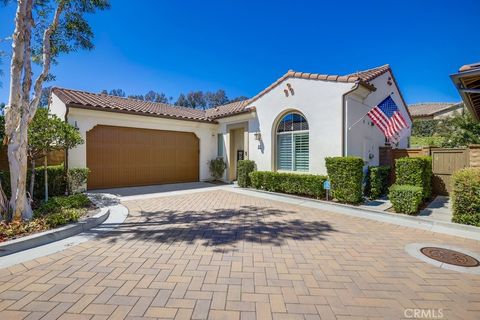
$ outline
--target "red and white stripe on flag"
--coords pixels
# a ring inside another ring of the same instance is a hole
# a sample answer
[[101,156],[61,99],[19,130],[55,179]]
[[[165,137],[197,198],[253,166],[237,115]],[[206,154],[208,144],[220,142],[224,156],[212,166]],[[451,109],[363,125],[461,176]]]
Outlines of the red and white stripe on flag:
[[398,142],[403,136],[408,128],[408,124],[402,116],[399,111],[395,111],[391,117],[389,117],[377,106],[370,110],[367,114],[370,118],[375,124],[384,134],[387,139],[392,142]]

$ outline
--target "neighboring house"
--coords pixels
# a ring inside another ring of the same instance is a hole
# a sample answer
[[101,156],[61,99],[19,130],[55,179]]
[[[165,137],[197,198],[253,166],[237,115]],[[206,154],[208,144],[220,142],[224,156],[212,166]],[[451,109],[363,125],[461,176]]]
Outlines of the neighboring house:
[[476,120],[480,122],[480,62],[472,64],[465,65],[460,68],[458,73],[451,75],[451,79],[455,85],[461,96],[463,101],[467,108]]
[[[270,170],[326,174],[325,157],[354,155],[362,157],[367,165],[378,165],[379,146],[385,146],[385,138],[379,129],[366,117],[362,118],[370,109],[391,94],[410,127],[411,119],[390,67],[385,65],[372,69],[342,76],[305,73],[290,71],[253,98],[203,111],[150,102],[59,88],[53,88],[50,107],[51,112],[65,119],[80,130],[85,143],[69,151],[67,156],[69,167],[88,167],[91,171],[88,182],[89,189],[207,180],[211,178],[207,161],[223,156],[228,166],[223,180],[231,181],[236,179],[236,164],[239,159],[250,159],[256,162],[258,170]],[[399,147],[404,148],[408,146],[408,136],[399,142]]]
[[413,104],[409,105],[408,109],[413,120],[435,120],[447,118],[454,116],[456,114],[463,114],[465,108],[463,102],[453,103],[431,102],[433,103],[423,103]]

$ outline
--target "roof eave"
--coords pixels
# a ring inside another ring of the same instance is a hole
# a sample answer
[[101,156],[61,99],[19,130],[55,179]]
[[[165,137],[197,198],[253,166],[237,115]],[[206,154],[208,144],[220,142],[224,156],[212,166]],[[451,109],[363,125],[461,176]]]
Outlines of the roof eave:
[[149,113],[118,109],[114,109],[94,106],[88,105],[82,105],[78,104],[66,103],[67,108],[74,108],[88,110],[103,112],[119,113],[132,115],[143,116],[158,118],[169,119],[183,121],[197,122],[213,124],[219,124],[213,119],[199,119],[183,117],[180,117],[165,115]]
[[255,107],[248,107],[250,108],[246,108],[243,110],[238,112],[225,114],[223,115],[213,117],[209,118],[214,120],[226,118],[231,117],[248,113],[255,111]]
[[[462,80],[464,77],[479,76],[480,78],[480,67],[475,69],[463,71],[450,75],[450,77],[461,97],[466,107],[476,120],[480,122],[480,112],[476,108],[469,93],[464,91],[464,84]],[[480,105],[478,108],[480,109]]]

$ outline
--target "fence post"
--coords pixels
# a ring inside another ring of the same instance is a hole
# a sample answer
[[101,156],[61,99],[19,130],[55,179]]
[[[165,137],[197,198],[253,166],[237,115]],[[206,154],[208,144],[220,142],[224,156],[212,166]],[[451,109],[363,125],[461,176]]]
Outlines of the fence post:
[[425,146],[423,147],[422,148],[422,152],[423,156],[431,156],[431,147],[429,146]]
[[468,146],[469,166],[472,167],[480,167],[480,145],[478,144],[474,145],[470,145]]

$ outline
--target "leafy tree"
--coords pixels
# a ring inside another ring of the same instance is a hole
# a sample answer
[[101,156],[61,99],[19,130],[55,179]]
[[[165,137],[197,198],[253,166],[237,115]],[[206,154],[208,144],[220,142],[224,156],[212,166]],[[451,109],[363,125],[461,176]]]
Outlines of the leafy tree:
[[195,109],[205,109],[207,104],[204,93],[201,91],[192,91],[187,94],[188,107]]
[[189,107],[189,103],[186,97],[183,93],[181,93],[178,98],[176,102],[175,103],[176,106],[187,107]]
[[[10,69],[9,101],[5,111],[5,134],[7,138],[12,196],[9,203],[14,219],[31,219],[32,211],[26,195],[27,163],[28,128],[34,117],[40,102],[42,88],[45,81],[52,78],[50,71],[51,63],[56,61],[60,54],[85,49],[89,50],[93,48],[93,31],[84,16],[99,10],[107,9],[110,5],[108,0],[18,0],[14,28]],[[33,81],[32,61],[40,65],[38,77]],[[12,1],[4,0],[6,5]]]
[[32,171],[30,185],[30,197],[33,198],[34,183],[36,162],[39,158],[44,158],[45,188],[45,201],[48,201],[48,182],[47,157],[50,152],[57,150],[68,150],[84,142],[78,130],[66,122],[54,115],[49,114],[48,109],[39,108],[36,113],[33,120],[28,129],[28,155],[31,160]]
[[480,144],[480,122],[476,122],[471,114],[467,113],[463,115],[457,115],[451,118],[443,120],[438,124],[437,134],[444,138],[442,145],[444,147],[463,147],[467,146],[471,144]]
[[206,102],[208,108],[213,108],[222,105],[226,104],[230,101],[229,100],[224,89],[220,89],[215,92],[208,92],[205,94],[205,98]]
[[126,97],[126,93],[121,89],[114,89],[110,90],[108,94],[112,96],[125,97]]
[[432,136],[436,133],[438,125],[441,120],[436,120],[430,119],[432,120],[414,120],[412,126],[412,136],[428,137]]
[[159,93],[151,90],[145,94],[144,99],[147,101],[164,103],[168,103],[169,101],[169,100],[166,95],[163,92]]
[[248,97],[244,96],[239,96],[233,99],[229,100],[229,103],[240,101],[246,100],[249,99]]
[[146,98],[142,95],[129,95],[128,98],[139,100],[140,100],[144,101],[145,99]]

